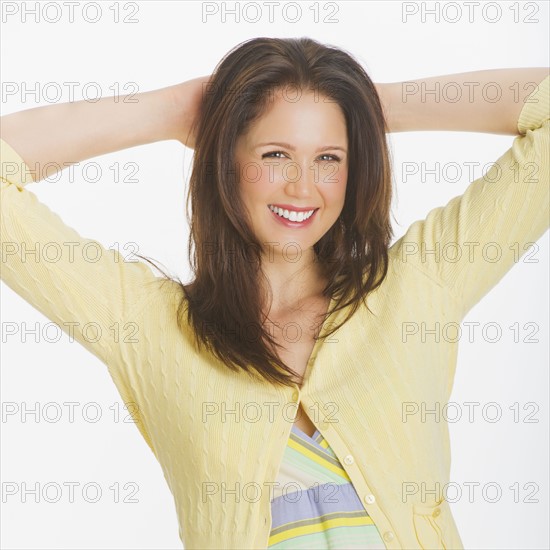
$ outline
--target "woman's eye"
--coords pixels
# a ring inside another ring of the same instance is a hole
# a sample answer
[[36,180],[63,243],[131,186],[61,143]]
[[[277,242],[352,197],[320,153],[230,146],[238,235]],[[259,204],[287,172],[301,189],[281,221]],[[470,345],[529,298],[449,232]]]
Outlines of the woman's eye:
[[340,160],[340,158],[334,155],[324,154],[320,156],[323,157],[329,157],[328,159],[324,159],[324,160],[335,161],[339,162]]
[[[273,156],[276,155],[285,155],[285,153],[281,151],[271,151],[273,152],[266,153],[262,155],[262,158],[283,158],[278,156]],[[338,156],[334,155],[324,154],[320,156],[322,157],[326,157],[321,159],[333,162],[335,161],[338,162],[341,160]]]
[[273,157],[273,155],[277,155],[279,154],[283,155],[286,154],[281,151],[274,151],[272,152],[267,153],[263,155],[262,154],[262,158],[282,158],[280,157]]

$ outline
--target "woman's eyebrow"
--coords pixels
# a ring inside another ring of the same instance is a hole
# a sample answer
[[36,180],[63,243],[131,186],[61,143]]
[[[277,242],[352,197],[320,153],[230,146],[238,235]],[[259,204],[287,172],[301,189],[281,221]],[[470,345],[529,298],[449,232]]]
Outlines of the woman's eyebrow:
[[[263,142],[256,145],[255,149],[268,145],[273,145],[285,148],[295,152],[295,147],[287,143],[283,142]],[[346,153],[347,151],[346,149],[340,146],[334,145],[327,145],[329,146],[324,146],[317,149],[316,152],[320,152],[328,150],[333,150],[337,149],[342,151]]]

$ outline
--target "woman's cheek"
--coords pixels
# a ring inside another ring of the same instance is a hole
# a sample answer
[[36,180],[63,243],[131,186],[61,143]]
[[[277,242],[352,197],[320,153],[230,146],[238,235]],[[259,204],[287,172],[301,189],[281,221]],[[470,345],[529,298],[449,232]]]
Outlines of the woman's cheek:
[[258,181],[261,185],[263,190],[273,189],[284,184],[284,180],[282,167],[274,165],[264,164],[260,169],[257,174]]
[[261,195],[268,193],[270,186],[273,186],[274,174],[274,170],[260,163],[253,161],[241,163],[239,170],[239,176],[240,184],[244,192],[250,197],[256,197],[261,199]]
[[343,205],[347,181],[348,171],[346,167],[339,166],[334,169],[332,175],[328,177],[324,189],[326,193],[329,193],[333,200],[340,201]]

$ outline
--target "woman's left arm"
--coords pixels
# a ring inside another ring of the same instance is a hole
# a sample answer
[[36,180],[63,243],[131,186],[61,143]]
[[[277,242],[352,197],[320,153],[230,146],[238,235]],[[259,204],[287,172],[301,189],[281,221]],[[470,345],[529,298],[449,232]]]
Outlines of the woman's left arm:
[[517,123],[519,115],[526,99],[549,73],[550,69],[545,67],[517,68],[494,69],[444,75],[401,82],[376,84],[384,109],[390,132],[425,131],[463,131],[513,135],[518,135]]
[[[528,84],[529,96],[517,102],[501,99],[500,110],[484,101],[478,104],[466,102],[459,107],[451,108],[450,104],[422,103],[417,104],[420,114],[407,114],[407,121],[416,120],[416,125],[402,126],[410,130],[442,129],[460,131],[507,132],[516,134],[511,145],[489,168],[485,173],[470,183],[463,193],[450,199],[446,205],[433,208],[424,219],[415,221],[403,236],[392,247],[392,257],[414,266],[440,285],[447,288],[455,298],[460,308],[460,321],[467,313],[536,243],[549,227],[550,213],[550,79],[547,69],[517,70],[515,78],[502,72],[502,78],[498,79],[502,88],[518,82],[520,91]],[[492,78],[487,72],[480,82],[497,82],[496,72],[491,70]],[[539,82],[530,83],[534,78],[541,78]]]

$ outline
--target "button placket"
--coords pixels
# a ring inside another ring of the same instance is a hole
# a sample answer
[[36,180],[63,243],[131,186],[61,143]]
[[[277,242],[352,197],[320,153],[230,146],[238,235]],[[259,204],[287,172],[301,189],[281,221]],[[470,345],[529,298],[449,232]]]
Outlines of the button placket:
[[340,438],[339,429],[341,426],[336,422],[328,422],[325,418],[319,421],[318,427],[322,432],[323,436],[326,437],[350,478],[359,495],[363,495],[362,499],[365,504],[365,508],[372,518],[380,533],[384,541],[388,544],[388,548],[397,549],[401,547],[397,538],[387,517],[378,506],[376,497],[371,492],[365,478],[359,473],[355,458]]

